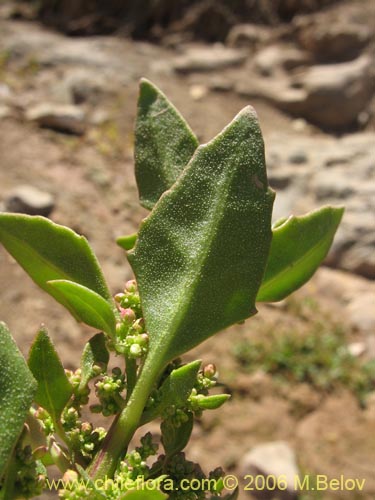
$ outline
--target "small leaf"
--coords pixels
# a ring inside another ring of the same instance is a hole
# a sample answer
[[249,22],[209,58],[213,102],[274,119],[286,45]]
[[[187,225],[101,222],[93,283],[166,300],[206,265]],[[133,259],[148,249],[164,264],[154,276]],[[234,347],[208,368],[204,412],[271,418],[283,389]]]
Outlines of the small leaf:
[[131,250],[135,245],[137,238],[137,233],[135,233],[130,235],[117,238],[116,243],[122,248],[127,251]]
[[39,331],[30,350],[28,364],[38,384],[38,388],[34,400],[48,412],[55,423],[59,421],[62,411],[72,394],[73,390],[65,373],[64,369],[52,342],[49,337],[46,329],[43,326]]
[[198,407],[205,410],[208,409],[216,409],[220,407],[230,398],[230,394],[220,394],[216,395],[212,395],[208,396],[198,397],[197,401]]
[[102,371],[106,370],[109,359],[109,355],[105,341],[105,337],[103,333],[98,333],[92,337],[86,345],[83,351],[80,364],[81,370],[81,375],[80,390],[87,386],[90,379],[98,375],[96,367],[99,367]]
[[64,279],[78,283],[92,290],[102,296],[105,300],[111,301],[111,297],[98,262],[86,239],[66,227],[58,225],[43,217],[4,213],[0,215],[0,241],[9,252],[39,286],[70,310],[74,316],[74,311],[60,293],[47,285],[47,281]]
[[180,114],[159,89],[146,79],[141,79],[135,134],[135,173],[140,196],[140,202],[146,209],[152,209],[162,194],[172,186],[191,158],[198,145],[198,141],[185,121]]
[[168,420],[162,421],[161,426],[162,442],[166,455],[170,456],[175,454],[183,450],[188,443],[193,429],[194,418],[192,413],[188,413],[188,419],[184,422],[178,427],[171,424]]
[[77,319],[97,329],[102,330],[110,335],[115,336],[116,319],[112,308],[108,301],[95,292],[79,284],[65,280],[55,280],[46,282],[60,294],[68,305],[70,309],[74,311],[74,315]]
[[167,495],[158,490],[154,489],[149,490],[145,488],[140,489],[132,491],[129,491],[122,496],[120,500],[163,500],[167,499]]
[[178,406],[183,406],[189,397],[197,379],[197,375],[201,364],[201,360],[197,360],[176,369],[171,372],[162,384],[159,390],[159,402],[155,407],[145,411],[142,417],[142,424],[146,423],[160,416],[166,408],[173,405]]
[[270,254],[262,284],[257,295],[257,301],[266,301],[271,302],[281,300],[301,286],[309,280],[326,256],[331,246],[333,239],[342,217],[344,209],[327,206],[300,217],[291,217],[284,222],[278,223],[274,226]]
[[0,444],[0,480],[4,473],[15,446],[21,433],[36,391],[37,385],[24,359],[5,324],[0,321]]
[[268,187],[264,158],[264,144],[256,115],[252,108],[247,107],[214,139],[206,145],[199,147],[189,164],[172,188],[162,197],[140,229],[136,246],[128,255],[138,283],[146,326],[150,336],[150,348],[146,361],[148,365],[165,364],[223,328],[247,318],[255,313],[255,299],[263,276],[271,241],[271,216],[274,194]]

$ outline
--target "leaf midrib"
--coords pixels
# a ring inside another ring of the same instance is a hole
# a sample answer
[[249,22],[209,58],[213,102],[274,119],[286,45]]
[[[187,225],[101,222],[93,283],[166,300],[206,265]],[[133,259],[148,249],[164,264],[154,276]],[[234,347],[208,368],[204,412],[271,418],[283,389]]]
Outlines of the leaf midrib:
[[[47,379],[45,375],[47,371],[44,367],[48,368],[48,366],[45,361],[46,361],[46,353],[44,349],[41,349],[42,360],[43,364],[42,369],[42,379],[44,388],[47,395],[48,402],[50,406],[51,412],[51,416],[54,422],[57,422],[57,416],[55,408],[55,406],[53,403],[49,389],[49,385],[47,381]],[[52,414],[53,411],[53,416]]]
[[[209,250],[214,239],[215,233],[220,221],[223,217],[227,200],[228,194],[225,194],[226,188],[231,181],[237,168],[232,170],[232,175],[227,172],[221,188],[218,190],[214,207],[209,211],[209,215],[213,214],[210,224],[205,224],[208,228],[201,240],[209,241],[211,245],[206,245],[195,260],[193,268],[202,270],[209,255]],[[200,272],[196,272],[192,283],[188,288],[188,292],[184,294],[184,299],[170,324],[170,328],[164,331],[162,335],[159,334],[158,345],[157,351],[160,357],[160,345],[164,344],[163,354],[167,353],[178,329],[186,315],[190,303],[192,298],[195,294],[197,283],[200,278]],[[166,338],[170,342],[163,343]],[[222,204],[219,203],[222,199]]]

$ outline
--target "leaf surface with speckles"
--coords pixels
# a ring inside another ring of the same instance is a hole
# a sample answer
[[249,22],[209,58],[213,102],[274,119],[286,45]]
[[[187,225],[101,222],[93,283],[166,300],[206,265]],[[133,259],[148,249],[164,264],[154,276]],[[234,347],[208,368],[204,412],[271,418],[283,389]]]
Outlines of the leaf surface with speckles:
[[271,241],[271,217],[274,194],[268,186],[264,157],[264,145],[256,114],[251,107],[247,107],[215,138],[209,143],[199,147],[183,173],[172,187],[159,201],[148,218],[142,223],[135,248],[129,252],[128,257],[137,278],[146,326],[150,336],[149,362],[165,363],[188,350],[223,328],[249,317],[255,313],[255,298],[263,276]]
[[4,323],[0,321],[0,479],[4,473],[13,450],[22,431],[23,425],[29,411],[37,385],[23,357],[15,343],[8,329]]
[[135,133],[135,171],[141,205],[151,210],[162,194],[172,186],[191,158],[198,145],[197,139],[184,119],[163,93],[153,84],[146,79],[141,79]]
[[39,331],[31,347],[28,361],[29,367],[39,385],[35,397],[35,401],[49,413],[54,423],[58,422],[65,406],[72,394],[73,389],[66,375],[60,359],[50,338],[46,330],[43,326]]

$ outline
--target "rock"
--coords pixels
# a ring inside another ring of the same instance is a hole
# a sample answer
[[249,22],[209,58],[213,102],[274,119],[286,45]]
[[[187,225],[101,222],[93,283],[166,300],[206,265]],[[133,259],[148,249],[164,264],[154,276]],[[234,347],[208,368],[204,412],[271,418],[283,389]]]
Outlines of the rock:
[[7,105],[0,104],[0,120],[8,118],[15,116],[11,107]]
[[298,165],[304,164],[308,162],[308,157],[306,153],[306,152],[298,150],[291,153],[288,159],[291,164]]
[[300,71],[290,77],[277,63],[276,49],[274,53],[270,53],[255,62],[262,75],[277,75],[277,79],[264,76],[239,80],[234,89],[241,95],[247,97],[259,97],[264,98],[283,111],[298,117],[303,118],[324,129],[333,130],[343,130],[358,124],[360,115],[367,107],[372,97],[372,65],[370,56],[365,55],[351,62],[336,64],[317,65]]
[[22,213],[32,215],[36,215],[49,216],[54,208],[55,204],[53,196],[49,193],[40,190],[32,186],[27,185],[23,185],[17,187],[8,194],[5,201],[5,207],[6,211],[11,212]]
[[195,84],[196,85],[192,85],[189,89],[189,93],[192,99],[196,101],[202,100],[202,99],[208,95],[209,90],[205,85]]
[[354,242],[351,248],[347,250],[340,260],[340,267],[356,274],[359,274],[368,278],[373,279],[375,278],[375,254],[374,250],[375,246],[375,234],[368,234],[366,239]]
[[83,135],[86,129],[85,112],[76,106],[68,105],[59,105],[47,103],[43,103],[34,106],[26,112],[26,118],[30,121],[36,122],[39,126],[66,133],[76,135]]
[[292,80],[292,86],[303,89],[302,98],[299,104],[301,115],[322,128],[337,129],[348,127],[356,123],[359,115],[367,106],[372,97],[371,72],[372,62],[370,56],[365,55],[353,61],[339,64],[313,66],[305,71],[304,75],[296,77]]
[[307,54],[296,48],[292,45],[283,44],[279,44],[266,47],[259,51],[255,57],[254,60],[255,69],[263,76],[271,76],[277,74],[280,70],[280,69],[288,71],[300,66],[307,65],[309,61],[309,58]]
[[347,347],[347,349],[350,355],[354,357],[359,357],[365,353],[366,351],[366,344],[363,342],[351,342]]
[[297,26],[297,38],[302,48],[309,52],[317,62],[332,62],[347,61],[359,56],[361,52],[369,42],[371,37],[371,32],[369,28],[358,23],[354,23],[349,21],[339,22],[331,24],[313,21],[299,23]]
[[90,102],[93,104],[97,104],[99,98],[106,94],[113,92],[112,85],[102,74],[96,74],[91,70],[82,70],[76,71],[67,76],[65,83],[69,90],[74,104],[81,104],[86,102]]
[[247,55],[243,52],[237,49],[227,48],[219,44],[216,44],[211,47],[200,47],[194,46],[190,47],[186,50],[185,54],[176,58],[173,63],[173,66],[176,71],[180,73],[187,73],[199,71],[214,71],[223,68],[240,65],[246,60]]
[[317,200],[341,200],[346,199],[359,191],[361,185],[356,178],[346,175],[345,168],[334,168],[330,169],[322,169],[314,176],[313,189]]
[[243,457],[239,466],[241,478],[250,475],[262,475],[266,477],[272,476],[278,478],[282,476],[286,478],[287,488],[280,490],[278,488],[269,490],[265,489],[257,491],[252,491],[251,494],[256,498],[270,500],[276,497],[281,500],[288,500],[297,499],[298,493],[295,487],[296,479],[299,473],[294,452],[286,442],[280,441],[263,443],[255,447]]
[[268,41],[271,37],[271,30],[254,24],[237,24],[229,32],[226,40],[226,44],[230,47],[241,48],[245,48],[243,47],[254,49],[261,44],[263,44]]
[[0,83],[0,102],[8,102],[12,95],[12,93],[8,85],[4,84],[5,83]]

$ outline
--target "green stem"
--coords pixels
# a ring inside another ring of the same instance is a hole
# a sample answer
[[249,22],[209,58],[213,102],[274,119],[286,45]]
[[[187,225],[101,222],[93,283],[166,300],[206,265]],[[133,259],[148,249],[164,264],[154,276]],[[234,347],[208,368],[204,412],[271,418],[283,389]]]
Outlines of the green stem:
[[88,468],[88,472],[93,479],[101,479],[105,477],[112,477],[115,471],[118,462],[126,452],[129,443],[137,428],[144,408],[150,393],[161,372],[159,356],[155,356],[155,361],[152,356],[147,358],[140,375],[136,383],[126,406],[114,421],[111,426],[100,450]]
[[126,380],[127,388],[126,401],[129,401],[131,395],[136,383],[137,377],[137,364],[136,360],[127,356],[126,357],[125,359],[126,363]]
[[14,456],[12,456],[5,473],[4,481],[3,481],[0,493],[0,500],[11,500],[16,497],[14,497],[14,489],[17,469],[16,468],[16,460]]

